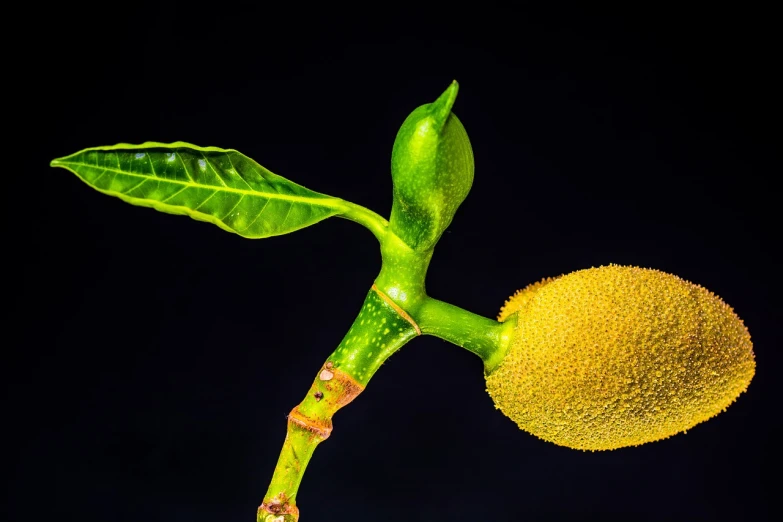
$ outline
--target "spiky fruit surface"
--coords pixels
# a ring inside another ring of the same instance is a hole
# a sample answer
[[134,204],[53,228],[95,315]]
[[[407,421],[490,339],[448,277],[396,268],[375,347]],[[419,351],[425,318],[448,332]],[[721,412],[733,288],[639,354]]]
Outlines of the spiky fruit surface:
[[756,371],[750,335],[741,320],[725,302],[704,288],[667,273],[651,269],[612,265],[579,271],[537,283],[514,295],[504,306],[499,317],[501,321],[518,312],[512,344],[502,363],[487,378],[488,390],[497,407],[523,429],[547,441],[579,450],[605,450],[637,445],[672,436],[714,416],[731,404],[747,387]]

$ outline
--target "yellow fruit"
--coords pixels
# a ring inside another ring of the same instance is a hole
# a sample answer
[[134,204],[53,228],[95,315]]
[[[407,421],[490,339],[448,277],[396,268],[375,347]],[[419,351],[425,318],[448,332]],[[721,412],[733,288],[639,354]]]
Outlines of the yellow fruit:
[[543,439],[559,445],[586,450],[605,450],[642,444],[671,436],[719,414],[747,389],[756,369],[750,336],[744,324],[728,305],[708,290],[669,274],[651,269],[612,265],[582,270],[536,283],[512,296],[500,312],[501,322],[517,312],[514,335],[504,361],[487,378],[487,388],[497,407],[523,429]]

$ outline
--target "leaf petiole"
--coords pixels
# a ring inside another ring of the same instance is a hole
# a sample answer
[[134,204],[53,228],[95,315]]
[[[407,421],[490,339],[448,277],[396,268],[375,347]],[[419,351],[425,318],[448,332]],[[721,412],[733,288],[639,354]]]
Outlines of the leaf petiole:
[[345,200],[341,200],[345,209],[343,213],[336,215],[338,216],[353,221],[362,225],[372,232],[382,246],[387,236],[389,225],[388,221],[378,214],[360,205]]

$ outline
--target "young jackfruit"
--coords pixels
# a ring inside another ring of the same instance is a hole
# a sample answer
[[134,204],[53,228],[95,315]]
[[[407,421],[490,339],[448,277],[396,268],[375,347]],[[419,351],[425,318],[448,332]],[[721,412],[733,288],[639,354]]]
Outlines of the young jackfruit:
[[488,390],[497,407],[523,429],[543,439],[559,445],[586,450],[609,450],[663,439],[686,430],[726,409],[748,386],[754,374],[755,364],[750,335],[740,319],[727,304],[706,289],[669,274],[651,269],[612,265],[582,270],[536,283],[515,294],[502,309],[498,319],[503,321],[516,313],[514,335],[504,361],[486,377]]

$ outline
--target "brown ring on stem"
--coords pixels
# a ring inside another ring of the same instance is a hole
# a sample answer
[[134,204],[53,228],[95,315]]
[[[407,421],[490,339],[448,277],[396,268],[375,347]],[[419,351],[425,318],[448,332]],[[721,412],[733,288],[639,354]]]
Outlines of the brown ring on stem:
[[412,325],[416,332],[417,336],[422,335],[421,329],[411,316],[391,299],[390,297],[383,292],[374,284],[373,284],[371,288],[374,292],[390,306],[404,319]]

